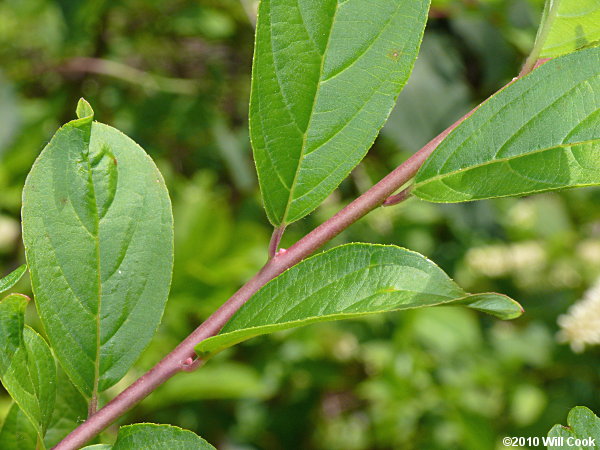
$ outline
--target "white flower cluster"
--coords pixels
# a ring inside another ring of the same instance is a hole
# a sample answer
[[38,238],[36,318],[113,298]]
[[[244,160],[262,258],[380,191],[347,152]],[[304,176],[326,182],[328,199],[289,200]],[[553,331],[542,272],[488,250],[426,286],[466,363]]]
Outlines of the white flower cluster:
[[527,242],[522,242],[506,245],[491,245],[469,249],[466,255],[466,262],[471,269],[484,275],[490,277],[499,277],[525,270],[531,271],[540,269],[544,267],[546,263],[547,257],[545,250],[538,242],[531,241]]
[[568,342],[574,352],[580,353],[584,350],[586,345],[595,345],[600,344],[600,279],[598,279],[593,286],[584,293],[583,299],[577,302],[569,308],[567,314],[559,316],[558,323],[561,328],[557,338],[562,342]]

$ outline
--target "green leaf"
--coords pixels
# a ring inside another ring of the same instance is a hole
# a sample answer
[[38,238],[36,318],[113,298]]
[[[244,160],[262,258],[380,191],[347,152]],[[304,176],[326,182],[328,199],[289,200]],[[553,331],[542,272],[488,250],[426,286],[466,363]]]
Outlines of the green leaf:
[[269,393],[269,385],[265,381],[262,373],[246,364],[230,362],[221,362],[217,364],[208,365],[199,370],[186,374],[186,383],[179,382],[177,378],[172,378],[154,391],[152,396],[145,399],[142,404],[145,412],[156,410],[165,410],[171,407],[177,407],[181,404],[209,399],[265,399]]
[[21,279],[27,268],[26,263],[15,270],[5,277],[0,280],[0,294],[10,289]]
[[115,445],[95,445],[84,447],[84,450],[110,449],[115,450],[214,450],[214,447],[191,431],[186,430],[170,425],[163,425],[147,423],[142,423],[120,427]]
[[30,328],[26,326],[23,331],[23,345],[18,348],[11,360],[10,364],[1,375],[2,383],[8,392],[32,423],[41,439],[44,435],[54,407],[56,392],[56,365],[50,349],[43,338]]
[[408,78],[417,55],[429,7],[429,0],[379,0],[375,2],[360,0],[262,0],[259,9],[253,69],[250,111],[250,131],[261,189],[267,214],[274,225],[291,223],[310,213],[332,192],[365,155],[393,108],[397,97]]
[[87,401],[71,382],[63,371],[59,369],[57,375],[57,382],[56,399],[53,411],[44,439],[44,443],[47,448],[52,448],[87,418],[88,410]]
[[94,113],[92,108],[90,104],[83,98],[81,98],[78,103],[76,109],[76,114],[78,118],[78,119],[93,118]]
[[0,448],[4,450],[30,450],[35,449],[38,437],[35,429],[27,416],[23,412],[16,403],[13,403],[5,420],[0,433]]
[[540,57],[549,58],[566,54],[600,40],[600,0],[547,0],[538,38],[543,40]]
[[75,385],[88,398],[113,385],[126,373],[152,338],[159,323],[166,303],[171,277],[173,254],[173,232],[171,206],[167,190],[161,175],[151,159],[137,144],[114,128],[92,121],[92,111],[86,103],[80,102],[78,112],[82,117],[67,124],[59,130],[37,159],[26,181],[23,196],[23,236],[36,304],[50,342],[62,366]]
[[[30,328],[24,326],[24,313],[29,300],[26,296],[19,294],[11,294],[3,299],[0,303],[0,363],[0,378],[5,388],[18,405],[23,414],[28,417],[39,436],[43,437],[51,416],[55,400],[56,382],[56,366],[50,350],[43,338]],[[18,413],[14,412],[12,418],[19,427]]]
[[571,438],[572,440],[576,438],[574,434],[571,430],[560,425],[555,425],[548,434],[548,437],[553,440],[548,441],[547,448],[550,450],[581,450],[581,446],[567,445],[567,439]]
[[[555,425],[548,434],[548,438],[555,438],[552,444],[548,444],[547,448],[551,450],[568,449],[594,450],[600,442],[600,420],[590,409],[580,406],[576,406],[570,411],[567,419],[568,427],[564,427],[560,425]],[[574,446],[576,439],[581,441],[581,446]],[[564,439],[560,440],[561,436]]]
[[348,244],[333,249],[303,261],[267,284],[252,297],[230,320],[219,335],[205,340],[196,347],[197,351],[204,356],[212,354],[255,336],[318,322],[360,317],[369,314],[431,306],[459,303],[508,319],[518,317],[522,312],[520,305],[507,297],[499,294],[469,295],[458,286],[435,264],[420,254],[399,247],[367,244]]
[[492,97],[448,136],[426,161],[416,176],[413,193],[425,200],[436,202],[456,202],[498,197],[522,195],[571,187],[600,184],[600,48],[592,48],[567,55],[548,62],[525,77],[517,81]]
[[24,318],[25,310],[29,301],[28,297],[21,294],[11,294],[0,301],[0,343],[0,374],[4,373],[11,363],[12,357],[19,348],[23,346],[23,340]]

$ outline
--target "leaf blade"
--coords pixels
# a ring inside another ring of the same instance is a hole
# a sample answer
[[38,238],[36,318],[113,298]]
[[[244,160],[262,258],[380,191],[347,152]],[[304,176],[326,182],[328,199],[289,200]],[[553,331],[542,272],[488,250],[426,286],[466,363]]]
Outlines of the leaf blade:
[[[598,442],[600,442],[600,420],[589,408],[581,406],[575,406],[569,413],[567,418],[568,428],[561,425],[555,425],[548,433],[548,438],[563,438],[563,442],[558,441],[547,446],[548,449],[554,450],[574,448],[576,439],[581,441],[581,445],[577,447],[583,450],[591,450],[595,449]],[[570,437],[572,442],[567,441]]]
[[36,448],[36,445],[38,436],[36,430],[28,418],[19,407],[17,403],[13,403],[3,424],[0,434],[0,448],[7,450],[30,450]]
[[557,6],[556,17],[552,18],[551,22],[540,53],[540,57],[545,58],[549,58],[566,54],[584,47],[600,40],[600,0],[561,0]]
[[0,293],[5,292],[13,287],[22,277],[27,269],[27,265],[23,264],[12,272],[6,276],[0,279]]
[[10,294],[0,302],[0,338],[2,342],[0,349],[0,379],[5,388],[18,406],[19,411],[15,411],[11,417],[14,427],[19,427],[23,430],[27,428],[19,418],[21,413],[26,416],[41,440],[44,435],[54,407],[56,387],[56,367],[51,351],[43,338],[24,324],[24,316],[26,307],[29,301],[28,297],[21,294]]
[[[262,195],[269,220],[276,226],[296,221],[312,211],[324,200],[362,159],[389,115],[398,95],[408,78],[418,51],[430,1],[384,1],[366,5],[359,0],[340,1],[288,0],[281,2],[262,0],[259,11],[253,71],[250,112],[250,131]],[[368,17],[372,20],[361,20],[357,31],[356,17]]]
[[88,398],[111,386],[125,374],[151,339],[162,316],[170,284],[173,259],[173,234],[171,206],[164,180],[147,154],[134,142],[114,128],[92,121],[93,115],[90,106],[80,102],[77,110],[83,117],[70,122],[59,130],[37,159],[27,179],[23,193],[23,235],[37,308],[51,343],[61,364],[75,385]]
[[[477,309],[496,312],[502,316],[514,318],[523,311],[516,302],[498,294],[476,295],[470,296],[455,284],[440,268],[418,253],[397,247],[366,244],[347,244],[307,259],[270,282],[254,295],[233,317],[218,335],[201,342],[195,349],[204,356],[209,355],[255,336],[318,322],[358,317],[370,314],[429,306],[455,303],[467,305],[474,303]],[[495,303],[490,299],[496,295]]]
[[85,447],[83,449],[141,450],[216,450],[213,446],[192,432],[181,428],[170,425],[147,423],[139,423],[120,427],[115,444],[111,446],[107,444],[98,444]]
[[11,360],[14,354],[19,348],[23,346],[23,340],[24,318],[25,310],[30,299],[22,294],[10,294],[0,301],[0,341],[2,345],[0,349],[0,373],[3,373],[10,365]]
[[518,80],[492,97],[450,134],[431,155],[416,175],[413,193],[425,200],[436,202],[458,202],[527,194],[580,186],[600,184],[599,158],[600,144],[600,48],[591,48],[567,55],[548,62],[523,79]]
[[23,331],[23,344],[15,353],[9,366],[2,373],[1,377],[2,383],[10,395],[34,426],[41,440],[50,421],[55,402],[56,390],[56,365],[50,349],[44,339],[32,329],[26,326]]
[[51,418],[48,425],[44,438],[44,443],[47,448],[52,448],[69,434],[73,430],[87,418],[88,410],[87,401],[79,391],[71,382],[63,371],[59,369],[57,374],[56,393],[56,398]]

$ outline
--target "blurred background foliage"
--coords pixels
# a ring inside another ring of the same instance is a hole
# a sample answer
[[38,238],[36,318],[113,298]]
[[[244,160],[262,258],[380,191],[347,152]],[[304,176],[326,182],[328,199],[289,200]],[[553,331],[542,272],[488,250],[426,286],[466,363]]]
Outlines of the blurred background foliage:
[[[556,423],[563,422],[570,407],[581,404],[600,412],[598,389],[599,348],[572,345],[579,353],[560,341],[558,320],[600,277],[600,189],[589,188],[524,198],[439,206],[412,199],[396,207],[377,210],[335,239],[332,245],[353,241],[397,244],[422,252],[440,265],[468,291],[497,290],[520,300],[528,313],[515,322],[502,322],[462,309],[443,308],[380,316],[358,321],[324,324],[257,338],[217,356],[196,373],[175,377],[130,413],[121,422],[149,421],[175,424],[193,430],[221,449],[489,449],[502,448],[502,436],[542,436]],[[107,395],[108,399],[165,354],[264,264],[270,227],[262,210],[248,140],[247,117],[255,12],[253,0],[1,0],[0,5],[0,274],[4,274],[24,261],[19,222],[22,184],[33,161],[58,127],[73,117],[77,99],[83,95],[93,105],[98,120],[113,125],[140,143],[157,162],[167,180],[173,200],[176,229],[176,262],[171,295],[159,334],[129,376]],[[282,242],[285,248],[373,184],[439,132],[514,76],[532,45],[542,6],[542,0],[434,0],[422,49],[413,74],[380,138],[366,159],[317,212],[291,227]],[[600,289],[587,292],[594,304],[580,314],[600,328]],[[0,399],[0,418],[5,415],[10,401],[5,393]],[[29,294],[28,279],[17,286]],[[114,426],[104,434],[109,441],[114,436]],[[27,320],[37,323],[33,307]]]

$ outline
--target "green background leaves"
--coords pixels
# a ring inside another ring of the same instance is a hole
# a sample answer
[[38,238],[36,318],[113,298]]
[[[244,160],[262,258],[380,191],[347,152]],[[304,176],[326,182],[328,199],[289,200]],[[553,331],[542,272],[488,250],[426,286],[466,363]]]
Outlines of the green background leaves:
[[414,194],[428,201],[441,202],[456,202],[506,196],[521,195],[570,187],[600,184],[600,48],[592,48],[552,60],[522,79],[518,80],[491,98],[447,137],[427,160],[415,178]]
[[202,354],[214,353],[237,343],[259,335],[318,322],[360,317],[368,314],[446,304],[456,302],[469,306],[472,302],[475,308],[505,318],[516,318],[523,312],[520,306],[510,298],[497,294],[469,295],[454,283],[440,268],[420,254],[398,247],[367,244],[348,244],[310,258],[298,264],[266,285],[245,304],[224,327],[221,333],[200,343],[196,348]]
[[250,112],[251,139],[267,216],[274,225],[286,224],[298,220],[316,208],[339,184],[364,156],[393,108],[396,98],[407,80],[418,52],[429,5],[428,0],[383,0],[375,2],[360,0],[289,0],[279,1],[263,0],[260,6],[256,37]]
[[111,386],[125,374],[151,339],[160,321],[167,297],[171,276],[173,253],[173,236],[170,200],[161,175],[151,160],[140,147],[120,132],[108,126],[92,121],[91,108],[82,101],[78,107],[78,113],[87,115],[62,127],[37,159],[27,179],[23,194],[23,236],[37,308],[51,344],[64,369],[77,387],[88,398]]

